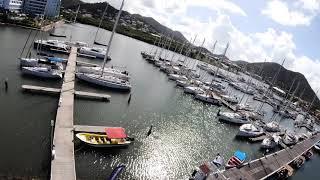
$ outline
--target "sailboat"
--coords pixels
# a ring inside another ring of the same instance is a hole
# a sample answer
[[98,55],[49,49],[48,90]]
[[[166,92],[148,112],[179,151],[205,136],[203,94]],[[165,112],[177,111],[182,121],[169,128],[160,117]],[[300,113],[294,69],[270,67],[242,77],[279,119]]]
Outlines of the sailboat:
[[108,4],[107,4],[103,13],[102,17],[101,17],[99,25],[95,35],[94,42],[94,44],[104,46],[108,46],[105,44],[101,43],[96,40],[97,38],[98,33],[100,29],[102,23],[106,12],[108,7]]
[[58,79],[62,79],[62,72],[58,70],[53,69],[50,67],[22,67],[22,73],[25,74],[31,75],[43,78]]
[[117,89],[122,90],[131,90],[131,86],[129,82],[130,81],[127,81],[111,75],[106,75],[104,71],[108,55],[111,45],[116,28],[117,25],[119,21],[123,6],[124,6],[124,0],[123,0],[114,25],[112,33],[110,37],[106,52],[100,74],[99,75],[88,73],[76,73],[76,77],[87,82],[109,88]]

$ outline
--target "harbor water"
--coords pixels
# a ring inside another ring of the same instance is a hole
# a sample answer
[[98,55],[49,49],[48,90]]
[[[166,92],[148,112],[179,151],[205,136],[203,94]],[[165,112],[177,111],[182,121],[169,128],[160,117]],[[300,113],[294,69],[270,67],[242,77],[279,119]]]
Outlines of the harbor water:
[[[235,138],[239,127],[219,122],[216,117],[219,108],[223,111],[228,109],[202,103],[194,99],[192,95],[185,94],[182,89],[177,87],[173,81],[168,80],[167,76],[141,57],[140,52],[151,49],[150,45],[122,35],[116,34],[113,40],[110,56],[112,60],[108,62],[107,66],[121,67],[127,70],[131,77],[132,91],[127,93],[94,87],[81,81],[76,80],[76,89],[85,91],[111,94],[111,102],[104,102],[81,100],[75,100],[75,124],[82,125],[117,126],[124,127],[129,135],[135,138],[134,144],[126,149],[114,150],[107,149],[99,150],[87,147],[75,141],[76,170],[78,179],[105,179],[117,165],[124,164],[126,167],[119,179],[187,179],[194,168],[206,161],[213,159],[218,152],[227,160],[237,149],[247,152],[250,160],[263,156],[259,149],[261,143],[250,143]],[[50,120],[55,118],[58,100],[57,96],[51,96],[25,93],[20,89],[23,84],[53,87],[59,87],[62,82],[42,80],[24,76],[20,72],[18,58],[30,31],[30,30],[14,27],[0,26],[0,78],[1,82],[0,99],[0,111],[2,123],[0,127],[1,137],[0,160],[0,177],[39,177],[45,179],[49,178],[50,168],[50,138],[51,131]],[[59,40],[82,41],[92,45],[96,29],[95,27],[80,24],[66,25],[55,29],[55,34],[64,34],[68,37]],[[320,163],[320,158],[316,154],[312,160],[307,162],[296,174],[292,179],[320,179],[320,173],[316,170]],[[110,33],[100,29],[99,42],[107,43]],[[280,126],[293,128],[293,121],[289,119],[283,119]],[[103,60],[87,59],[78,57],[77,60],[100,64]],[[264,109],[267,113],[267,118],[272,116],[272,107],[264,104]],[[245,96],[244,99],[254,105],[259,105],[258,101],[253,101],[251,96]],[[3,81],[8,77],[9,87],[5,92]],[[152,124],[154,128],[151,135],[146,138],[146,134]],[[240,98],[243,94],[234,89],[230,88]],[[43,39],[55,39],[45,34]],[[131,92],[131,104],[127,103]],[[57,55],[61,57],[68,58],[64,55]],[[34,49],[31,54],[35,54]]]

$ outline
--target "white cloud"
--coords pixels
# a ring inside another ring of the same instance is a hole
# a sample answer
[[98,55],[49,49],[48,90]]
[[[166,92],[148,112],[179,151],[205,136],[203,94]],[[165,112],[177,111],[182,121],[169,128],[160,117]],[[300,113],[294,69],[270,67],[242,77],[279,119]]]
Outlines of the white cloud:
[[[174,0],[170,1],[160,0],[140,0],[130,1],[126,1],[125,9],[132,13],[138,13],[145,16],[151,16],[161,23],[173,29],[181,32],[189,39],[198,33],[196,44],[200,45],[204,37],[206,38],[205,46],[210,50],[215,40],[219,41],[218,42],[215,53],[222,53],[227,43],[230,42],[230,47],[227,56],[233,60],[245,60],[251,62],[259,62],[264,61],[265,57],[269,61],[280,63],[286,58],[285,68],[299,72],[305,75],[310,84],[313,89],[320,88],[320,61],[311,59],[306,56],[296,54],[296,45],[293,40],[293,35],[287,32],[269,28],[262,32],[248,33],[244,33],[234,26],[229,16],[232,15],[239,15],[246,19],[246,13],[237,5],[229,1],[213,0],[203,0],[199,1],[185,0]],[[312,18],[308,17],[304,14],[299,14],[300,11],[294,12],[289,10],[286,3],[280,2],[280,8],[271,4],[269,8],[270,12],[265,11],[266,14],[271,13],[271,9],[276,12],[271,18],[280,18],[279,22],[291,25],[298,25],[311,23]],[[217,14],[209,17],[206,21],[201,21],[196,17],[191,17],[187,15],[187,9],[193,6],[208,8]],[[296,6],[300,6],[305,10],[312,13],[319,9],[319,0],[296,0]],[[120,0],[111,0],[110,3],[116,7],[119,7]],[[274,0],[267,3],[279,3]]]
[[290,2],[294,2],[290,5],[284,1],[276,0],[272,0],[267,2],[267,8],[263,9],[261,13],[272,19],[274,21],[282,25],[291,26],[305,25],[307,26],[311,24],[311,22],[317,14],[319,10],[320,5],[320,1],[318,0],[298,0],[292,1]]

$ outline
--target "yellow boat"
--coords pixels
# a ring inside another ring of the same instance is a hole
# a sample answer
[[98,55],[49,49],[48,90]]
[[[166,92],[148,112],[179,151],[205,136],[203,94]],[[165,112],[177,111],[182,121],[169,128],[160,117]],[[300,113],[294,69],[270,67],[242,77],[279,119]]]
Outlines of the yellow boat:
[[90,146],[97,147],[124,147],[128,146],[132,142],[130,138],[111,138],[113,139],[108,138],[108,136],[103,134],[89,133],[77,133],[76,136],[79,139],[83,142]]

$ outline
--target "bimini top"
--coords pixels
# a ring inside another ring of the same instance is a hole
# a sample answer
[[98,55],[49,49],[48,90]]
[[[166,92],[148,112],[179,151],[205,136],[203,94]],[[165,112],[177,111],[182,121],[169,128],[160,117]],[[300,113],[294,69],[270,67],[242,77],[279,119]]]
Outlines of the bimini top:
[[66,61],[62,58],[54,57],[49,57],[48,60],[50,61],[57,62],[61,62]]
[[241,151],[237,150],[234,154],[234,156],[238,158],[240,161],[244,161],[246,158],[246,153],[245,153]]
[[105,131],[108,138],[113,139],[119,139],[126,138],[127,136],[125,132],[125,129],[120,127],[112,127],[110,128],[105,128]]

